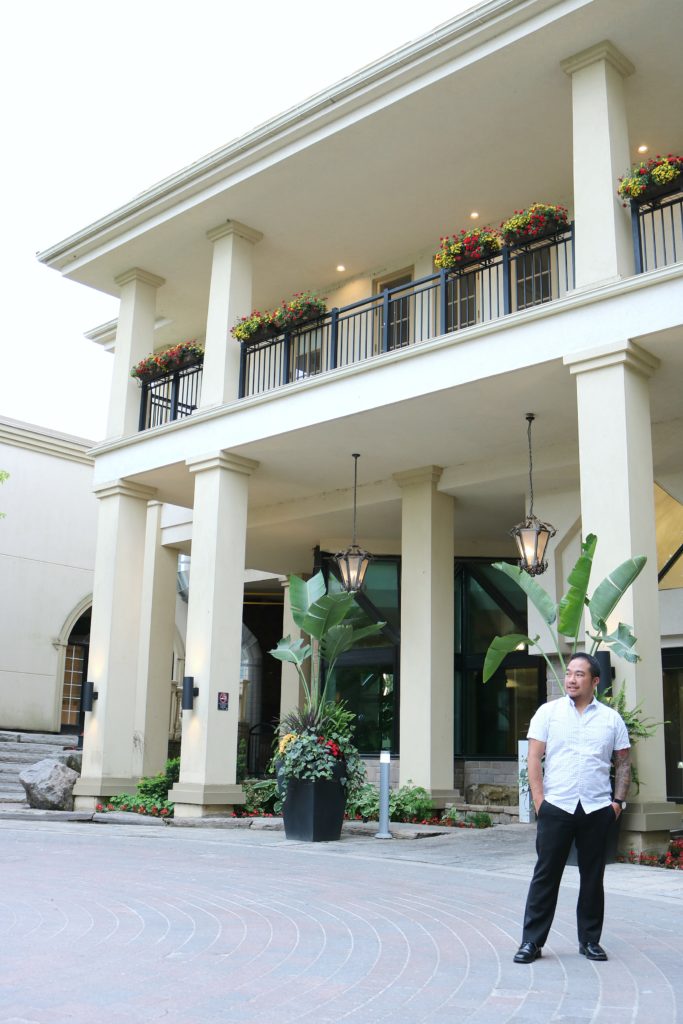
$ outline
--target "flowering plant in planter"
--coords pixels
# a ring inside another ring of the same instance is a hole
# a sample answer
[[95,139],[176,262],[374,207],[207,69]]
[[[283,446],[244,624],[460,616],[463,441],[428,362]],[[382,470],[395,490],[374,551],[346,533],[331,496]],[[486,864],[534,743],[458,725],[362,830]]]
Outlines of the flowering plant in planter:
[[463,228],[458,235],[445,236],[440,239],[440,248],[434,257],[434,264],[439,269],[450,269],[470,263],[494,257],[499,253],[502,247],[502,240],[498,231],[490,227],[472,228],[466,232]]
[[682,185],[681,173],[683,169],[683,157],[669,154],[665,158],[659,155],[632,167],[628,173],[619,179],[618,194],[623,200],[638,199],[644,199],[662,187],[676,182]]
[[280,737],[274,759],[274,766],[284,800],[288,779],[339,779],[347,794],[354,792],[365,782],[365,769],[357,749],[351,739],[351,723],[355,716],[341,703],[328,702],[322,709],[322,714],[317,723],[313,723],[309,708],[293,711],[282,719],[281,727],[291,729]]
[[270,332],[275,335],[284,331],[284,323],[279,306],[277,310],[261,312],[255,309],[247,316],[243,316],[231,329],[232,336],[239,341],[248,341],[261,332]]
[[501,224],[502,237],[506,245],[512,245],[529,242],[548,234],[566,228],[568,220],[568,211],[564,206],[539,203],[534,203],[529,208],[514,212],[513,216],[508,219]]
[[157,353],[151,354],[132,367],[130,376],[144,382],[167,373],[171,373],[185,366],[202,362],[204,354],[204,348],[194,340],[181,343]]
[[276,312],[280,314],[285,330],[290,330],[303,323],[323,316],[327,310],[326,301],[308,290],[307,292],[296,293],[289,301],[283,301]]
[[273,310],[262,312],[255,310],[247,316],[241,318],[231,329],[232,336],[239,341],[247,341],[262,332],[269,332],[274,335],[295,329],[308,321],[323,316],[327,310],[326,301],[311,292],[296,293],[290,300],[282,300],[281,304]]

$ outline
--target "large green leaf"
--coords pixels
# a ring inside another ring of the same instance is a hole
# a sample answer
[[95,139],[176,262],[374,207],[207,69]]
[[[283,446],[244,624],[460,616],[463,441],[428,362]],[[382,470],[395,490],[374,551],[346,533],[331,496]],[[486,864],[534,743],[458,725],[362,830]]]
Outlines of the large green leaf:
[[581,553],[568,578],[569,588],[560,601],[558,612],[558,634],[574,639],[577,637],[585,604],[594,554],[598,538],[591,533],[582,545]]
[[517,567],[504,562],[495,562],[492,567],[502,572],[515,582],[527,595],[529,599],[537,609],[546,623],[550,625],[554,622],[557,616],[557,608],[547,593],[535,580],[522,570]]
[[310,605],[306,614],[297,623],[305,632],[321,641],[330,629],[344,621],[355,601],[353,594],[345,593],[325,594]]
[[598,586],[588,604],[593,625],[596,630],[601,629],[601,623],[605,622],[627,590],[633,583],[647,562],[646,556],[637,556],[624,562],[609,574]]
[[319,571],[310,580],[306,581],[295,575],[289,576],[289,591],[291,611],[294,621],[299,628],[304,628],[303,621],[311,605],[321,598],[326,592],[323,574]]
[[268,652],[276,659],[285,662],[301,665],[311,655],[311,647],[300,638],[294,641],[288,636],[279,640],[277,646]]
[[536,641],[523,634],[511,634],[504,636],[495,636],[486,653],[483,671],[483,682],[486,683],[495,673],[506,656],[516,649],[522,644],[526,646],[533,646]]
[[356,630],[351,624],[342,623],[331,627],[321,641],[320,648],[322,655],[328,663],[328,671],[332,670],[335,661],[342,654],[353,648],[363,639],[380,633],[385,623],[375,623]]
[[616,655],[631,663],[635,663],[640,660],[640,656],[633,650],[636,640],[629,625],[619,622],[616,632],[602,637],[602,642],[608,646],[612,651]]

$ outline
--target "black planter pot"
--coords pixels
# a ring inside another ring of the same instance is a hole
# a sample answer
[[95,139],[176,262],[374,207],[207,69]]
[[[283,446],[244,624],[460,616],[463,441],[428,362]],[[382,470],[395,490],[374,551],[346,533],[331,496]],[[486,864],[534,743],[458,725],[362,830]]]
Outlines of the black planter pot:
[[637,206],[653,203],[660,199],[683,190],[683,174],[679,174],[676,178],[666,184],[658,185],[650,185],[644,194],[633,199],[632,202]]
[[340,839],[346,801],[345,789],[339,779],[326,779],[304,780],[290,778],[287,783],[286,796],[283,807],[284,828],[287,839],[311,842],[322,842],[335,841]]
[[566,223],[558,224],[533,237],[519,235],[506,242],[509,248],[514,249],[520,249],[524,250],[543,242],[551,240],[560,234],[568,230],[569,225]]

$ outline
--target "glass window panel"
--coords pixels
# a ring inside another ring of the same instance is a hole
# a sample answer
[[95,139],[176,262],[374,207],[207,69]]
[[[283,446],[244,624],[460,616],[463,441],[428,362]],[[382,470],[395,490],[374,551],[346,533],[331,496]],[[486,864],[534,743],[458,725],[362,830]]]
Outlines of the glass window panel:
[[681,667],[664,668],[663,679],[665,760],[666,770],[667,795],[668,799],[683,802],[683,769],[679,766],[683,761],[683,651],[681,651]]
[[328,688],[331,697],[346,701],[350,710],[356,715],[354,726],[355,741],[361,753],[372,753],[384,749],[392,749],[393,744],[394,680],[393,658],[375,665],[359,664],[338,664]]
[[465,728],[465,753],[469,755],[486,756],[517,756],[517,740],[526,738],[530,719],[539,706],[539,668],[535,663],[527,666],[503,668],[484,685],[481,680],[481,670],[466,672],[466,684],[464,724]]
[[[518,631],[517,624],[506,614],[492,595],[476,580],[470,576],[468,581],[467,596],[468,603],[466,620],[468,628],[466,641],[469,654],[485,654],[491,641],[495,635],[503,635]],[[506,579],[503,574],[493,570],[502,581]]]

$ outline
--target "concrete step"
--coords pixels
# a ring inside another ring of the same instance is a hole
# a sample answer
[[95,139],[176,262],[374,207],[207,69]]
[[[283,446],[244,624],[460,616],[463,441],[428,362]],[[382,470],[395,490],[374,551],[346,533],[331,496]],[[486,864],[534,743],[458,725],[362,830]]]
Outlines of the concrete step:
[[0,763],[8,764],[17,763],[26,764],[34,763],[43,759],[61,755],[64,751],[64,747],[44,744],[13,744],[0,742]]
[[78,737],[73,734],[61,734],[41,733],[14,731],[0,730],[0,744],[7,743],[31,743],[44,744],[65,747],[73,747],[77,745]]

